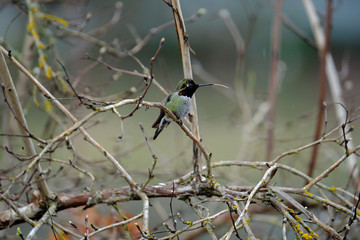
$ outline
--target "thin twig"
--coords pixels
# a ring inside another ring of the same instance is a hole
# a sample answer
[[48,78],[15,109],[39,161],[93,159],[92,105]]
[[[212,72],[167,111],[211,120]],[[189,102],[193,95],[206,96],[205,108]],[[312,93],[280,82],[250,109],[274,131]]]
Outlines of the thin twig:
[[57,208],[57,204],[55,203],[51,203],[49,208],[48,208],[46,212],[42,217],[37,223],[35,227],[31,230],[27,236],[26,240],[31,240],[35,235],[37,231],[41,228],[43,224],[45,224],[50,217],[55,213]]
[[307,191],[308,190],[316,183],[327,176],[328,176],[329,172],[330,173],[336,168],[345,160],[353,153],[358,150],[360,149],[360,146],[357,146],[356,148],[350,151],[344,155],[338,160],[333,164],[322,173],[313,180],[306,185],[305,185],[303,189]]
[[286,233],[286,229],[287,219],[284,215],[282,223],[282,240],[287,240]]
[[146,82],[146,86],[143,93],[138,99],[136,106],[128,115],[122,116],[122,119],[125,119],[132,116],[139,108],[147,92],[151,85],[154,78],[153,69],[154,62],[156,61],[157,56],[158,56],[161,49],[164,45],[165,41],[165,37],[160,40],[159,46],[153,57],[150,60],[150,78],[148,82]]
[[[235,236],[239,239],[241,239],[240,235],[239,235],[238,231],[237,227],[238,228],[235,224],[235,221],[232,215],[232,211],[233,213],[235,208],[236,210],[238,206],[234,206],[234,207],[230,205],[230,203],[226,202],[227,206],[228,204],[229,211],[229,215],[231,220],[232,226],[235,232]],[[231,235],[229,234],[228,236],[230,237]],[[233,202],[231,203],[233,204],[235,203]]]
[[[127,224],[132,222],[142,217],[143,216],[141,212],[140,214],[138,214],[133,217],[127,219],[123,221],[119,222],[100,228],[93,232],[88,234],[88,237],[91,237],[101,232],[106,231],[110,229],[115,228],[121,226],[127,225]],[[84,237],[79,240],[85,240],[85,237]]]
[[345,232],[344,237],[344,239],[347,239],[347,235],[349,234],[350,226],[354,223],[357,218],[358,213],[358,210],[357,210],[360,204],[360,193],[359,191],[358,198],[358,199],[354,205],[352,211],[353,209],[353,215],[349,217],[349,219],[347,223],[343,228],[343,229],[338,232],[340,234],[343,232]]
[[187,221],[187,226],[186,226],[172,234],[164,237],[158,238],[158,240],[165,240],[172,239],[177,236],[178,236],[182,233],[183,233],[187,231],[192,227],[196,226],[197,225],[203,224],[204,222],[211,221],[215,220],[215,219],[221,215],[222,215],[228,212],[228,210],[226,209],[206,218],[200,219],[196,221],[192,222]]
[[145,139],[145,141],[149,151],[150,151],[153,161],[151,169],[149,169],[149,176],[145,182],[144,183],[142,187],[142,192],[146,186],[147,186],[150,181],[150,180],[154,178],[154,171],[157,161],[157,156],[154,154],[152,149],[148,140],[148,138],[145,133],[145,131],[142,125],[142,123],[139,124],[139,125]]
[[85,239],[88,240],[89,240],[89,223],[88,225],[89,217],[87,213],[85,217],[85,221],[86,233],[83,235],[85,235]]
[[149,217],[149,209],[150,205],[148,196],[143,192],[141,192],[137,190],[137,193],[141,199],[143,203],[143,208],[142,215],[143,219],[142,232],[145,236],[145,237],[149,237],[150,235],[149,225],[150,221]]
[[[177,223],[174,216],[173,209],[173,203],[175,188],[175,184],[173,181],[173,190],[172,195],[170,199],[170,208],[171,218],[173,223],[174,231],[175,233],[177,230]],[[178,240],[180,239],[178,238],[180,237],[176,236]]]
[[341,125],[340,125],[329,132],[320,139],[300,147],[283,153],[279,155],[273,160],[269,163],[272,164],[273,164],[277,162],[284,157],[289,155],[296,154],[305,149],[307,149],[310,147],[320,144],[324,142],[337,142],[337,140],[335,139],[327,139],[327,137],[331,135],[333,133],[338,130],[343,126]]
[[0,197],[0,199],[6,203],[14,212],[26,222],[32,226],[35,227],[36,225],[36,223],[23,213],[24,212],[19,211],[18,207],[10,200],[9,200],[5,194],[1,194]]
[[277,93],[279,77],[279,68],[278,70],[280,58],[281,40],[281,20],[283,0],[275,0],[274,13],[272,32],[271,59],[270,75],[269,79],[268,96],[268,101],[270,105],[270,109],[268,115],[268,122],[267,120],[268,128],[267,142],[266,155],[266,161],[270,161],[272,157],[273,148],[274,142],[274,135],[275,119],[276,105]]

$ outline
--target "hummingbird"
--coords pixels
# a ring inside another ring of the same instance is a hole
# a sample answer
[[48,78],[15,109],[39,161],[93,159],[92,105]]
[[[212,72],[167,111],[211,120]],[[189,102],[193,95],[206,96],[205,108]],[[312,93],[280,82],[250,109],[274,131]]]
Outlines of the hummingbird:
[[[182,119],[188,114],[190,110],[190,106],[191,98],[195,92],[199,87],[217,85],[219,84],[208,83],[204,84],[197,84],[191,79],[184,79],[179,81],[178,85],[175,91],[171,92],[168,96],[163,99],[162,104],[170,110],[178,119]],[[152,140],[155,140],[162,130],[170,124],[172,119],[161,109],[160,114],[156,120],[151,127],[156,128],[155,133]]]

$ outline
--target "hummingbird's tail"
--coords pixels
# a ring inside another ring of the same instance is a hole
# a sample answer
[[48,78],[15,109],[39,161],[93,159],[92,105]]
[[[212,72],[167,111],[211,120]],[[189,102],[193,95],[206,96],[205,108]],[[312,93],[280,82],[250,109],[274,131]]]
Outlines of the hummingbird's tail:
[[158,125],[157,124],[157,128],[154,135],[153,140],[155,140],[159,134],[160,134],[162,130],[170,124],[170,121],[165,120],[165,118],[162,118],[162,119]]
[[157,128],[153,137],[153,139],[154,141],[163,129],[165,127],[159,128],[161,127]]

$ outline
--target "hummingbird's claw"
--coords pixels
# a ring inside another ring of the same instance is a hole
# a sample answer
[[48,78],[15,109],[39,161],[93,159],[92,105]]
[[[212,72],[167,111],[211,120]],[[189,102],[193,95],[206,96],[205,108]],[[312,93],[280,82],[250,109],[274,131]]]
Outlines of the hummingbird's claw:
[[180,125],[182,125],[183,124],[181,119],[179,118],[175,121]]

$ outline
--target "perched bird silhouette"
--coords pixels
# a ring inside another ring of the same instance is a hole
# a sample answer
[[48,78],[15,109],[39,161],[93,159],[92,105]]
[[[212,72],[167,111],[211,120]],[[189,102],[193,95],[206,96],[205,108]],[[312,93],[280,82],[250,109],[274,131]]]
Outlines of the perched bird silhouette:
[[[182,119],[188,114],[190,110],[190,106],[191,98],[195,92],[199,87],[217,85],[225,87],[225,86],[217,84],[210,83],[202,84],[197,84],[191,79],[186,79],[179,81],[178,85],[175,91],[171,92],[161,103],[172,112],[178,119]],[[156,120],[151,127],[156,128],[153,140],[155,140],[162,130],[170,124],[172,119],[161,109],[160,114]]]

